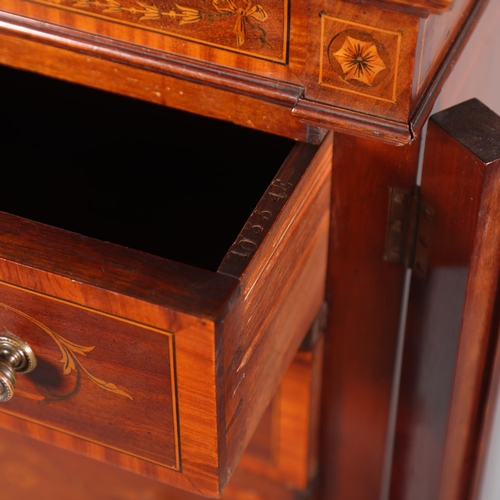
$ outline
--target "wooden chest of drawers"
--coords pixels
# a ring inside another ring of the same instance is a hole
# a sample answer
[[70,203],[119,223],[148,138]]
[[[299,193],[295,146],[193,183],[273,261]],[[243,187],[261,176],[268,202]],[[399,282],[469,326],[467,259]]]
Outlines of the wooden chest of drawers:
[[[481,0],[340,0],[169,2],[165,0],[3,0],[0,6],[0,64],[245,126],[249,135],[205,119],[196,125],[183,115],[149,106],[143,116],[136,102],[117,101],[110,107],[97,97],[68,97],[68,92],[50,84],[37,96],[44,83],[24,77],[11,87],[18,103],[0,108],[11,125],[2,150],[11,149],[12,191],[0,208],[15,215],[0,216],[0,315],[7,331],[26,338],[39,357],[38,370],[19,379],[17,395],[0,409],[1,426],[186,490],[185,494],[219,495],[230,478],[303,339],[326,298],[332,316],[327,331],[320,484],[323,500],[371,499],[385,491],[391,475],[391,437],[394,433],[397,333],[405,269],[384,261],[389,187],[411,190],[415,181],[422,128],[444,80],[485,3]],[[293,496],[296,487],[309,499],[316,493],[302,484],[316,473],[308,469],[297,481],[288,472],[256,473],[257,478],[273,481]],[[67,151],[62,168],[52,164],[52,155]],[[193,152],[193,171],[181,166]],[[256,129],[281,136],[271,139],[256,133]],[[213,161],[217,149],[224,156]]]
[[[46,440],[204,494],[216,495],[225,485],[281,379],[324,301],[330,198],[331,136],[320,148],[216,123],[121,98],[105,105],[98,92],[61,85],[59,94],[48,79],[3,70],[3,81],[13,99],[1,109],[13,127],[2,148],[12,164],[10,195],[4,198],[3,208],[87,235],[83,236],[3,213],[1,219],[2,248],[1,255],[0,314],[3,328],[28,342],[37,355],[39,367],[32,375],[20,376],[16,396],[2,407],[2,425],[23,429]],[[88,234],[169,257],[182,256],[190,266],[90,238]],[[22,131],[22,153],[16,143],[17,120]],[[25,169],[33,161],[40,169],[26,178]],[[37,89],[31,98],[24,97],[28,86]],[[47,98],[46,114],[36,102]],[[37,114],[42,114],[45,129],[38,124]]]

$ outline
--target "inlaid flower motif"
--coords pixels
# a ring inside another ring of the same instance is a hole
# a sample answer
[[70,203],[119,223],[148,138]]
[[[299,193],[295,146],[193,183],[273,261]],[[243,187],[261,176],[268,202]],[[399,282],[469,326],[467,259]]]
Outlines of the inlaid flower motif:
[[179,25],[183,25],[193,23],[200,21],[202,17],[200,12],[194,9],[189,8],[185,7],[175,4],[178,10],[179,8],[180,14],[173,11],[168,12],[170,15],[179,19]]
[[[152,0],[135,0],[135,6],[128,6],[133,1],[115,0],[75,0],[72,7],[88,9],[100,9],[103,14],[127,14],[133,16],[140,16],[137,20],[141,22],[152,21],[157,21],[169,18],[178,22],[179,26],[198,22],[205,18],[210,26],[213,21],[223,18],[236,16],[233,32],[236,36],[236,46],[241,47],[247,39],[247,27],[261,34],[259,39],[264,46],[267,32],[253,21],[265,22],[268,18],[268,14],[260,4],[253,5],[252,0],[211,0],[216,12],[205,10],[201,11],[174,3],[170,10],[165,10]],[[62,0],[49,0],[55,3]]]
[[386,69],[386,65],[379,54],[376,45],[372,42],[363,41],[347,36],[341,48],[333,54],[343,70],[345,80],[356,80],[370,86],[372,85],[375,77],[382,71]]
[[240,7],[232,0],[213,0],[213,5],[216,10],[221,13],[225,13],[229,15],[236,15],[236,22],[233,31],[236,36],[236,46],[239,47],[244,44],[247,35],[246,32],[246,27],[247,23],[251,25],[251,18],[264,23],[267,20],[268,16],[266,12],[261,5],[253,5],[251,0],[244,0],[244,5]]
[[178,12],[172,9],[167,12],[163,12],[155,5],[150,5],[137,0],[137,4],[143,9],[135,9],[131,8],[127,9],[131,14],[143,14],[138,21],[158,20],[165,16],[179,21],[179,25],[183,25],[197,22],[201,20],[201,15],[199,11],[189,8],[181,6],[175,3],[175,7],[180,11]]

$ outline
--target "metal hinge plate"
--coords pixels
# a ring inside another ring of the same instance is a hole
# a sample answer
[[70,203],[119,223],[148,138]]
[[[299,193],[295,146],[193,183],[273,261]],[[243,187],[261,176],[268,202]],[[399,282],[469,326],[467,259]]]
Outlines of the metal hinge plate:
[[427,275],[429,246],[432,228],[432,223],[435,213],[434,209],[420,199],[420,188],[415,187],[413,193],[392,187],[390,193],[390,202],[385,254],[384,259],[390,262],[400,263],[413,270],[416,275],[423,278]]

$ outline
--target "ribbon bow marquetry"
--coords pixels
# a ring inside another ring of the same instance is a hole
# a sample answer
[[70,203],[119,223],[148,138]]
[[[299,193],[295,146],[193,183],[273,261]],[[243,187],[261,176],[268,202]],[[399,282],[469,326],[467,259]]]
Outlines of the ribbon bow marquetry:
[[251,0],[244,0],[244,7],[240,7],[232,0],[213,0],[213,7],[220,13],[231,15],[236,15],[236,22],[233,31],[236,36],[236,44],[238,48],[243,45],[246,39],[246,27],[247,23],[254,27],[250,20],[251,18],[264,23],[267,20],[268,16],[266,12],[261,5],[252,5]]

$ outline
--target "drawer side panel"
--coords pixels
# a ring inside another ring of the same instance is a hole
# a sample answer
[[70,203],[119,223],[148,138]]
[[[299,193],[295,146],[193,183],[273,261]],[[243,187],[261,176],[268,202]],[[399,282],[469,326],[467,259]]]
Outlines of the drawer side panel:
[[227,461],[227,469],[229,476],[253,433],[258,422],[275,392],[283,375],[320,308],[324,299],[330,205],[330,182],[333,142],[330,134],[321,147],[268,234],[242,275],[242,289],[241,300],[230,312],[223,325],[224,341],[225,402]]

